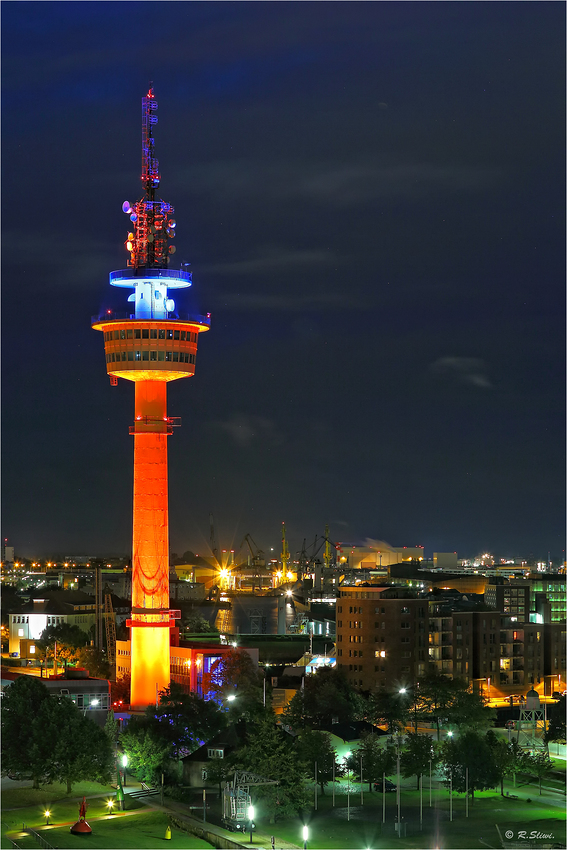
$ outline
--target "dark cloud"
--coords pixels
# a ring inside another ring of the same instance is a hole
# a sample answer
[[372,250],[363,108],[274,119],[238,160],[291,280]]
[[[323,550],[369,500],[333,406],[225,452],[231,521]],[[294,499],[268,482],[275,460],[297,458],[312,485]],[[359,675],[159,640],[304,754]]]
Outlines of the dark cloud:
[[484,389],[489,389],[492,385],[487,374],[487,365],[482,359],[469,357],[455,356],[448,356],[440,358],[430,365],[431,372],[437,376],[456,379],[461,383],[468,384]]

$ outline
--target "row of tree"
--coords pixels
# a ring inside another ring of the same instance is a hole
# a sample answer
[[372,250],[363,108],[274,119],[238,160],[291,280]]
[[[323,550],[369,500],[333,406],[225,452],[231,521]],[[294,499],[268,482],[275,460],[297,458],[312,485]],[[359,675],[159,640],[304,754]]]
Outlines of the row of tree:
[[66,784],[67,792],[71,793],[73,783],[87,779],[106,782],[111,780],[114,763],[114,749],[110,735],[82,713],[68,696],[52,695],[40,679],[30,676],[19,676],[4,692],[2,697],[1,736],[2,774],[17,779],[32,779],[34,788],[56,781]]
[[412,724],[416,733],[421,722],[434,723],[439,741],[441,725],[458,728],[487,729],[493,725],[496,715],[495,710],[488,707],[482,695],[470,692],[465,681],[434,673],[427,674],[416,688],[401,688],[393,692],[382,687],[369,694],[363,694],[352,689],[340,668],[321,668],[315,676],[306,677],[301,688],[295,695],[284,713],[289,723],[296,729],[304,728],[325,729],[332,718],[336,722],[350,722],[364,719],[375,725],[385,726],[389,734],[395,734]]

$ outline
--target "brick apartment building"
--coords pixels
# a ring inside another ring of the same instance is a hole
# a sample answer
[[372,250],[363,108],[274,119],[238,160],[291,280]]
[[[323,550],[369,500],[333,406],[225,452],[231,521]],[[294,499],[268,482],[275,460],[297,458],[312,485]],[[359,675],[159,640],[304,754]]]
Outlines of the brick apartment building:
[[[522,692],[549,679],[546,691],[559,690],[561,681],[565,682],[565,625],[523,622],[508,612],[473,610],[470,601],[457,594],[442,598],[417,594],[407,588],[370,585],[341,587],[336,610],[337,664],[343,668],[350,684],[364,690],[373,690],[381,686],[392,688],[413,685],[428,672],[433,670],[455,678],[461,678],[483,691],[510,694]],[[515,607],[526,606],[528,599],[520,592]]]

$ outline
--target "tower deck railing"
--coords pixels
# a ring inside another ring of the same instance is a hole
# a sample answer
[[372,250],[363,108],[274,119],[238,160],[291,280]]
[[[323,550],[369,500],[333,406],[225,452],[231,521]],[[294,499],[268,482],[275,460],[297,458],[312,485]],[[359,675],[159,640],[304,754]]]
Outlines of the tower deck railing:
[[168,313],[164,315],[162,310],[159,315],[155,315],[151,312],[139,318],[133,313],[109,311],[105,311],[97,315],[91,316],[91,324],[108,321],[124,321],[122,320],[144,322],[161,320],[191,322],[210,326],[211,322],[210,316],[205,316],[193,314],[173,313]]
[[190,272],[173,269],[156,269],[128,267],[129,268],[114,271],[109,274],[109,279],[111,284],[115,281],[131,278],[135,281],[137,279],[151,279],[168,278],[174,281],[184,280],[189,286],[193,277]]

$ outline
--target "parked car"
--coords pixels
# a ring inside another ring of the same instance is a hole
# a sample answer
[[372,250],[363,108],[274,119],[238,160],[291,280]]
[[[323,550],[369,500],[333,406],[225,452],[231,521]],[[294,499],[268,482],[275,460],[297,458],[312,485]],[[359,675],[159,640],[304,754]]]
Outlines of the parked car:
[[[385,781],[385,792],[391,792],[396,791],[397,787],[394,783],[387,779]],[[383,788],[382,787],[382,780],[377,780],[379,781],[374,782],[374,790],[377,791],[382,792]]]

